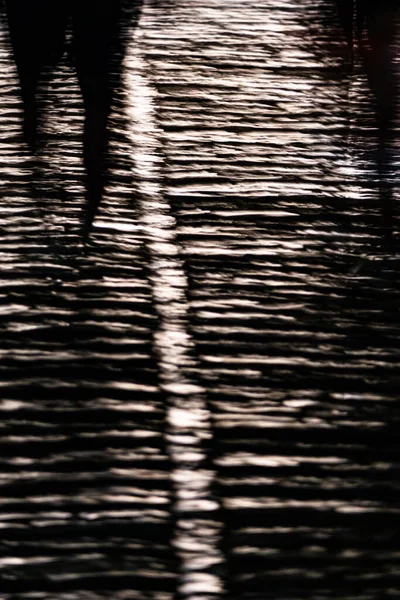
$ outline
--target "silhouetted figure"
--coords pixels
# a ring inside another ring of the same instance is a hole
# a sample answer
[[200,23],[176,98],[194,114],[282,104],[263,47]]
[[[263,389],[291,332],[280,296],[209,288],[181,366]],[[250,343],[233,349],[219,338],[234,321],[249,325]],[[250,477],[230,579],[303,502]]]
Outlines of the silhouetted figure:
[[[121,29],[123,0],[6,0],[7,15],[12,45],[19,76],[24,110],[24,138],[34,153],[37,147],[37,107],[35,98],[40,77],[45,68],[54,67],[66,50],[66,29],[70,21],[73,37],[71,49],[71,57],[75,65],[84,103],[85,114],[84,137],[84,164],[86,172],[87,199],[84,232],[88,234],[103,193],[106,173],[105,161],[108,147],[108,132],[107,123],[114,94],[120,82],[124,46],[127,42],[123,38]],[[139,5],[139,1],[131,0],[130,5]]]
[[398,77],[396,73],[394,57],[397,19],[400,13],[400,0],[337,0],[339,15],[349,47],[350,65],[352,69],[354,58],[354,46],[356,42],[365,65],[370,88],[374,95],[379,138],[377,165],[380,182],[380,191],[384,233],[387,239],[391,237],[393,225],[393,209],[392,188],[390,180],[393,175],[393,166],[391,158],[391,152],[395,136],[394,125],[396,114],[398,91]]

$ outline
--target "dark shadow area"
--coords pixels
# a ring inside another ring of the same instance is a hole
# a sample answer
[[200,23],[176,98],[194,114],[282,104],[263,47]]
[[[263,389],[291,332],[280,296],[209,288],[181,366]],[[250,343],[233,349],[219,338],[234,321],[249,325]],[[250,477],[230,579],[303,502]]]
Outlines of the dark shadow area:
[[368,0],[336,0],[339,18],[347,44],[347,68],[350,81],[354,72],[356,56],[360,57],[368,79],[368,83],[374,100],[374,107],[376,118],[376,126],[378,133],[376,163],[378,175],[383,234],[387,243],[391,243],[392,232],[394,224],[393,189],[394,166],[393,161],[393,151],[395,143],[395,124],[398,93],[398,77],[395,66],[396,51],[395,47],[397,23],[400,12],[400,6],[396,0],[383,0],[379,2],[372,2]]
[[83,157],[85,170],[86,208],[83,224],[84,236],[88,235],[95,215],[100,203],[107,180],[107,167],[110,132],[108,121],[112,105],[120,89],[124,58],[127,46],[139,19],[142,0],[104,0],[100,2],[93,0],[82,2],[75,0],[36,0],[5,0],[6,13],[12,46],[20,82],[24,113],[23,132],[25,142],[36,157],[40,154],[42,141],[38,133],[41,116],[38,100],[47,91],[42,83],[44,73],[53,70],[66,52],[75,67],[83,100],[85,119],[83,135]]

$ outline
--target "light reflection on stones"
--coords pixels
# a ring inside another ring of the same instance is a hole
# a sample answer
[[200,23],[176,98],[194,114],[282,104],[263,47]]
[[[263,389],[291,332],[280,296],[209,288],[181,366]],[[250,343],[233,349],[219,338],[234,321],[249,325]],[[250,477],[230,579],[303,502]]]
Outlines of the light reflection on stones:
[[[220,518],[225,519],[225,552],[235,595],[244,600],[331,600],[374,600],[399,597],[395,530],[398,462],[397,440],[398,256],[386,258],[375,252],[377,205],[374,166],[368,151],[373,147],[370,99],[361,73],[348,94],[355,112],[350,151],[342,134],[345,92],[340,75],[329,71],[341,62],[327,47],[338,43],[338,34],[320,20],[333,14],[327,2],[257,2],[202,0],[147,2],[138,39],[126,63],[135,107],[129,106],[130,138],[115,147],[116,158],[136,162],[137,189],[134,194],[125,170],[115,165],[113,182],[98,218],[89,257],[70,258],[73,235],[53,253],[52,243],[70,235],[82,194],[78,132],[82,121],[73,74],[64,63],[52,93],[67,88],[66,113],[75,138],[54,156],[56,167],[64,173],[71,199],[45,222],[25,188],[30,162],[12,138],[0,145],[3,200],[0,211],[4,330],[2,380],[3,489],[2,546],[9,558],[2,562],[10,582],[30,578],[41,561],[47,578],[55,582],[61,573],[78,588],[83,575],[133,576],[125,590],[85,591],[55,592],[60,600],[136,599],[171,600],[175,583],[174,563],[169,561],[171,496],[176,519],[173,541],[183,565],[182,594],[188,598],[218,597],[223,587]],[[3,98],[10,134],[17,133],[16,76],[2,45]],[[54,593],[27,590],[11,597],[54,599]],[[159,580],[171,591],[145,591],[146,584]],[[72,487],[39,491],[49,482]],[[220,498],[210,491],[216,476]],[[162,444],[169,446],[172,471]],[[115,131],[124,137],[125,129],[115,122]],[[167,432],[163,411],[167,396]],[[58,124],[49,121],[49,134]]]

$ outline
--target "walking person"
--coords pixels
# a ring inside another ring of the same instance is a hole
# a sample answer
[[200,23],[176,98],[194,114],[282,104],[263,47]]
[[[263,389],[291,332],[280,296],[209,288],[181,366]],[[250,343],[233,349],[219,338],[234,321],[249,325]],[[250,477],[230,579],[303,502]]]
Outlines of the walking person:
[[104,189],[106,173],[106,158],[108,146],[108,119],[115,90],[118,85],[123,53],[120,34],[122,11],[121,0],[6,0],[7,17],[13,51],[20,82],[24,113],[23,133],[25,141],[35,154],[37,147],[37,124],[38,120],[36,99],[38,84],[44,69],[55,67],[66,50],[66,29],[70,21],[72,29],[71,57],[76,69],[83,100],[85,115],[83,138],[83,150],[86,179],[86,214],[84,220],[84,234],[88,235]]

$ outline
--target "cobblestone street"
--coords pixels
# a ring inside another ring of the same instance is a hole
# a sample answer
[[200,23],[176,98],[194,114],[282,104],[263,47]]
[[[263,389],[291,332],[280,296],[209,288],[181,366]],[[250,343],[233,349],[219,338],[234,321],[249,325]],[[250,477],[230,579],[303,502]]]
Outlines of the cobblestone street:
[[32,184],[32,159],[21,141],[22,110],[6,27],[0,28],[0,193],[0,356],[0,600],[219,600],[379,600],[400,597],[399,538],[399,381],[400,301],[399,254],[380,251],[373,112],[363,69],[359,64],[351,80],[344,75],[342,40],[333,5],[325,0],[264,0],[145,0],[125,61],[124,86],[111,118],[113,160],[110,181],[89,245],[83,246],[77,226],[84,202],[81,139],[83,110],[75,73],[65,57],[50,81],[43,102],[43,170],[40,183]]

